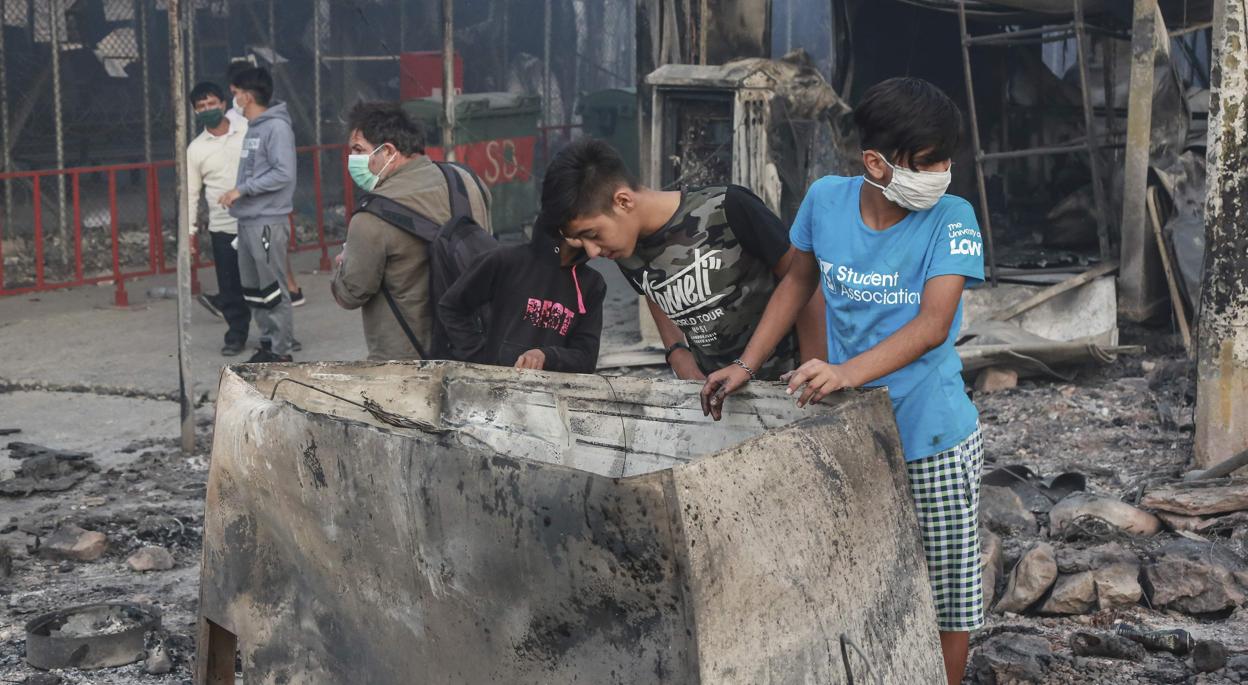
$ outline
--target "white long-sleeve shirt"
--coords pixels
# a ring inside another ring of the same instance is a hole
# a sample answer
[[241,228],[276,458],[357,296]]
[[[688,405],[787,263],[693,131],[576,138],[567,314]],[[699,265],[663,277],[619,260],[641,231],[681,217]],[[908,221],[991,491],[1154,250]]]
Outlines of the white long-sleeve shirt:
[[226,116],[230,128],[223,136],[215,136],[205,129],[188,145],[187,166],[189,214],[193,228],[202,191],[208,207],[208,227],[211,232],[237,234],[237,220],[230,215],[229,210],[217,204],[220,196],[235,187],[243,142],[247,129],[247,121],[230,110]]

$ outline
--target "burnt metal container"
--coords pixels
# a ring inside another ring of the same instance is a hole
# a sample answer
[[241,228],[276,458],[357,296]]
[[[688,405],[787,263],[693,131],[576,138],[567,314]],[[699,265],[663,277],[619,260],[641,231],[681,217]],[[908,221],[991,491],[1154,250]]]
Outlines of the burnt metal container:
[[51,612],[32,619],[26,626],[26,659],[31,666],[44,670],[70,668],[89,670],[123,666],[143,659],[146,654],[145,642],[147,634],[160,627],[160,614],[153,608],[135,604],[118,602],[86,605]]
[[241,366],[225,369],[220,386],[205,521],[198,683],[233,683],[236,648],[248,683],[629,683],[938,683],[945,678],[925,565],[891,407],[886,391],[843,392],[809,409],[798,409],[778,384],[756,384],[730,398],[725,421],[713,424],[700,410],[697,383],[557,374],[434,362]]

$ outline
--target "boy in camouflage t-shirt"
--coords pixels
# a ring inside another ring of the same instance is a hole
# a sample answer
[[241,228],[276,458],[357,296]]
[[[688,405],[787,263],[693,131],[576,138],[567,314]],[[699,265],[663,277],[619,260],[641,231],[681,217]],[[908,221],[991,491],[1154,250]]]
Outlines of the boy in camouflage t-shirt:
[[[631,176],[617,152],[603,141],[582,138],[555,156],[543,179],[542,216],[560,226],[571,245],[585,249],[590,256],[614,259],[633,288],[646,299],[667,351],[667,361],[679,379],[704,379],[705,374],[738,361],[770,298],[794,257],[785,225],[751,191],[738,186],[717,186],[685,191],[659,191],[641,187]],[[749,372],[758,379],[775,380],[805,360],[826,356],[822,295],[815,293],[791,330],[768,360]]]

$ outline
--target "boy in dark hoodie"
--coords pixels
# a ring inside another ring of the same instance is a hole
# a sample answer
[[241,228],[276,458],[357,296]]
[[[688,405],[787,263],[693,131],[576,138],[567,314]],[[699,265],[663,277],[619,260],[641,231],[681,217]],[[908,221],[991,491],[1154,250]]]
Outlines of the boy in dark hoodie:
[[[456,359],[503,366],[573,373],[591,373],[596,369],[602,324],[602,310],[606,287],[602,276],[584,263],[589,260],[584,251],[570,247],[553,225],[539,219],[529,244],[492,250],[470,271],[461,276],[439,302],[438,310]],[[477,313],[487,304],[489,313],[482,332]]]

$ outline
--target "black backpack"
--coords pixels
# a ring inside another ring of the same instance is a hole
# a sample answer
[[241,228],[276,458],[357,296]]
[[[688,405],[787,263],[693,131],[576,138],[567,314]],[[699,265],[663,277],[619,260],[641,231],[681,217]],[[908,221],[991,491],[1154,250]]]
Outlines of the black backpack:
[[[439,224],[392,199],[368,192],[360,198],[355,211],[368,213],[379,218],[428,244],[430,267],[430,306],[432,310],[432,348],[428,351],[421,345],[388,289],[383,284],[381,291],[403,331],[423,359],[453,359],[452,351],[443,326],[437,314],[437,304],[447,290],[485,254],[499,247],[496,239],[473,219],[468,195],[462,176],[454,170],[460,165],[450,163],[436,163],[447,180],[452,217],[444,224]],[[488,321],[488,311],[478,311],[482,321]]]

